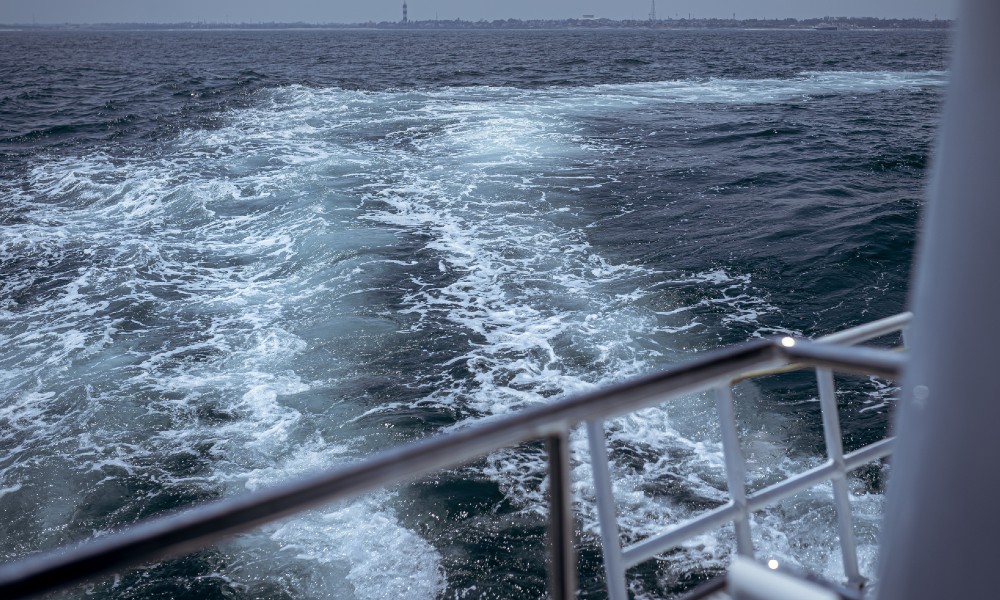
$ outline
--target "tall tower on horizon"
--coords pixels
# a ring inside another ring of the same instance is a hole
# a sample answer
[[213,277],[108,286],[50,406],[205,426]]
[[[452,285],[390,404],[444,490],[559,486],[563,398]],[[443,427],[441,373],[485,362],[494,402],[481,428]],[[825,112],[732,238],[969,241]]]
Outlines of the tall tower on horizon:
[[402,10],[402,23],[404,24],[408,23],[408,16],[407,12],[408,12],[406,0],[403,1]]
[[651,0],[651,8],[649,14],[649,20],[651,21],[655,21],[656,19],[656,13],[655,0]]

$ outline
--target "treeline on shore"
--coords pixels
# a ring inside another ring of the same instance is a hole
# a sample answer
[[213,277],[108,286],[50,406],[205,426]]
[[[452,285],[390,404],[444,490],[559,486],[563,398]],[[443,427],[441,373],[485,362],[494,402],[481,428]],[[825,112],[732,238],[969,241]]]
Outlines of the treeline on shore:
[[506,19],[473,21],[460,19],[448,20],[417,20],[405,22],[391,21],[357,23],[247,22],[121,23],[89,24],[0,24],[0,27],[46,30],[55,29],[126,30],[144,29],[159,30],[194,29],[328,29],[332,28],[397,29],[584,29],[642,28],[647,29],[816,29],[835,30],[894,29],[946,29],[953,26],[953,20],[935,19],[895,19],[860,17],[829,17],[810,19],[701,19],[697,18],[639,19],[619,20],[587,17],[557,20],[541,20]]

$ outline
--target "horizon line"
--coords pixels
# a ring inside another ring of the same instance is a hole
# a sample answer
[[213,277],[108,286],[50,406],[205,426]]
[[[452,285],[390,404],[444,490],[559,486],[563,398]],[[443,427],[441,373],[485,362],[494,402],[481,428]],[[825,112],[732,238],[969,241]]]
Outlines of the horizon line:
[[71,21],[57,22],[0,22],[0,26],[38,27],[89,26],[123,25],[148,26],[222,25],[229,26],[237,25],[312,26],[366,26],[382,24],[400,25],[424,23],[483,23],[488,24],[514,22],[546,23],[587,22],[635,23],[647,24],[660,23],[702,22],[709,21],[737,23],[744,22],[779,22],[832,21],[847,22],[859,20],[872,21],[895,21],[950,22],[955,20],[950,18],[850,16],[796,17],[748,18],[737,19],[721,17],[661,18],[653,20],[646,18],[635,18],[621,19],[585,15],[581,17],[549,18],[517,18],[479,19],[475,20],[458,18],[452,19],[409,19],[407,23],[395,20],[349,22],[331,21],[213,21],[209,20],[185,21],[99,21],[75,22]]

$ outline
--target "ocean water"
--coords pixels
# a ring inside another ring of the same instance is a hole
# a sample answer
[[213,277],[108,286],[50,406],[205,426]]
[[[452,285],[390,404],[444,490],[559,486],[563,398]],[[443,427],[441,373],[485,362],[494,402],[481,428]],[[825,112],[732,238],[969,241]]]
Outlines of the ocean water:
[[[431,32],[311,31],[235,32],[0,32],[0,555],[4,562],[111,532],[147,517],[353,461],[385,448],[656,370],[705,349],[774,334],[818,335],[902,311],[923,188],[947,74],[948,34],[922,31],[631,31]],[[462,468],[268,526],[208,550],[52,595],[61,598],[538,598],[545,595],[543,452],[530,446],[500,451]],[[623,538],[632,542],[726,500],[721,451],[709,398],[692,397],[608,423],[609,443]],[[822,430],[810,377],[795,374],[738,386],[737,410],[753,488],[821,462]],[[757,553],[840,578],[829,489],[820,487],[753,518]],[[638,598],[669,597],[723,570],[732,550],[732,531],[723,528],[629,571],[629,587]],[[840,399],[848,448],[884,435],[895,389],[883,381],[844,380]],[[605,596],[587,460],[581,452],[573,457],[582,597]],[[851,480],[863,570],[872,575],[886,470],[875,464]],[[582,451],[582,431],[570,443]]]

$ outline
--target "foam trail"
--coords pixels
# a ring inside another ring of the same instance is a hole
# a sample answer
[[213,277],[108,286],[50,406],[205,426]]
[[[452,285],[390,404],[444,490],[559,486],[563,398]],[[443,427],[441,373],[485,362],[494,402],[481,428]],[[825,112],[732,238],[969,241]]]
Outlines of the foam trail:
[[[668,272],[607,259],[590,242],[586,230],[605,216],[598,197],[617,182],[613,143],[589,137],[584,121],[658,103],[764,103],[829,94],[911,90],[943,84],[943,74],[929,73],[808,73],[789,81],[719,80],[528,90],[483,87],[414,91],[362,92],[294,86],[262,93],[255,108],[228,112],[218,129],[186,130],[154,152],[121,158],[99,152],[40,160],[23,179],[0,188],[5,201],[24,210],[25,219],[5,227],[0,256],[6,278],[0,284],[0,442],[0,501],[12,515],[6,557],[83,538],[169,509],[275,483],[284,478],[350,461],[391,444],[487,419],[653,369],[688,353],[691,336],[737,324],[758,336],[775,332],[761,320],[777,310],[748,275],[723,266],[700,272]],[[396,492],[387,492],[269,528],[226,546],[225,584],[246,591],[279,588],[287,570],[299,574],[292,587],[299,595],[351,597],[435,597],[450,588],[440,551],[395,512]],[[640,539],[657,523],[671,522],[723,499],[720,450],[704,398],[695,398],[608,424],[625,538]],[[487,459],[487,472],[524,511],[540,511],[540,457],[530,452],[502,451]],[[669,571],[724,564],[729,549],[724,535],[702,537],[663,567]],[[797,557],[769,514],[757,516],[762,545],[777,556]],[[755,438],[756,457],[779,456],[780,440]],[[814,457],[799,457],[774,465],[779,473],[808,467]],[[588,464],[574,462],[574,477],[586,499]],[[878,513],[880,496],[862,498],[862,513]],[[583,527],[592,532],[597,520],[584,502]],[[358,540],[378,540],[378,546],[356,552]],[[46,482],[68,482],[53,495]],[[424,428],[400,426],[413,418]],[[816,557],[829,550],[817,540]]]

